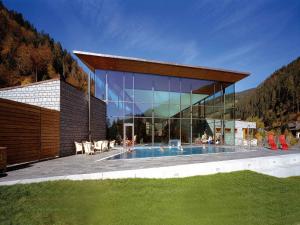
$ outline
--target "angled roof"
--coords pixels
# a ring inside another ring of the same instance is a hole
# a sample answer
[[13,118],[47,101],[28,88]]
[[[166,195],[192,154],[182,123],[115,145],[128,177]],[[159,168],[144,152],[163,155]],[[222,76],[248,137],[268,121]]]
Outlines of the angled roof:
[[218,81],[227,82],[231,83],[236,82],[251,74],[247,72],[243,72],[205,67],[185,65],[179,64],[148,60],[136,58],[126,57],[95,53],[78,51],[72,51],[88,68],[94,72],[98,69],[104,70],[108,70],[128,72],[150,74],[154,74],[166,76],[173,76],[187,78],[201,79]]

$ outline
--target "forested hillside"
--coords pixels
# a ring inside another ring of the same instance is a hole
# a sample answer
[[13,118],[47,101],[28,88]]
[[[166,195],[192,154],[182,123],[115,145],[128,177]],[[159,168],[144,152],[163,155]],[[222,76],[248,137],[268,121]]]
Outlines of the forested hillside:
[[291,121],[300,120],[300,57],[287,65],[276,71],[255,89],[251,89],[251,91],[246,94],[237,94],[237,117],[243,119],[249,119],[249,117],[258,117],[264,122],[266,127],[272,128],[282,126]]
[[82,90],[86,90],[87,82],[87,74],[79,67],[77,63],[67,51],[63,49],[60,43],[55,41],[47,34],[43,32],[39,32],[27,21],[23,18],[22,14],[6,9],[2,2],[0,0],[0,88],[3,87],[19,85],[59,77]]

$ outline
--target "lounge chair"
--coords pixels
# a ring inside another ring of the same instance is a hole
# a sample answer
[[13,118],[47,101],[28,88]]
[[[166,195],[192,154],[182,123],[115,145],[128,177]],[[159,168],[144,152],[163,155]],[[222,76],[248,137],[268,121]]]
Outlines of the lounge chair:
[[94,147],[95,151],[103,152],[102,151],[102,145],[103,141],[94,141]]
[[288,146],[286,142],[285,135],[280,135],[279,138],[279,140],[281,147],[282,150],[288,150]]
[[106,140],[105,139],[102,143],[102,151],[108,151],[109,150],[108,146],[109,142]]
[[207,141],[208,144],[212,144],[213,143],[213,139],[210,135]]
[[111,141],[109,143],[109,148],[114,148],[115,146],[115,140]]
[[76,155],[79,151],[80,152],[83,154],[83,148],[82,143],[76,142],[75,140],[74,144],[75,142]]
[[85,152],[87,154],[94,154],[95,152],[91,142],[83,142],[84,153]]
[[273,134],[269,134],[268,137],[268,141],[269,147],[273,150],[277,150],[277,146],[274,139],[274,135]]

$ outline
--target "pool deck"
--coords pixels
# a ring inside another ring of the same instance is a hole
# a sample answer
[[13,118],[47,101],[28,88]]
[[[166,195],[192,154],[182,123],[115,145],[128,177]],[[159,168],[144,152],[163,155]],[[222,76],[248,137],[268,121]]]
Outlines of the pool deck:
[[174,156],[132,159],[110,160],[104,159],[120,152],[116,150],[94,155],[77,155],[29,164],[23,167],[16,169],[9,169],[6,176],[0,176],[0,185],[7,185],[19,183],[28,183],[52,180],[70,179],[72,180],[128,178],[134,177],[157,178],[182,177],[235,171],[247,169],[279,177],[296,176],[300,176],[300,149],[295,149],[287,151],[273,151],[266,149],[253,149],[249,150],[237,147],[238,152],[217,153],[181,156]]

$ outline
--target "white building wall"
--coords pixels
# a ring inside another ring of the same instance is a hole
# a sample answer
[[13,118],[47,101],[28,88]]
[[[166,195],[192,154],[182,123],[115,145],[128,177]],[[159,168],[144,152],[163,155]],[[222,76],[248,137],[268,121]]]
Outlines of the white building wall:
[[237,145],[241,145],[245,144],[243,142],[243,129],[256,129],[256,122],[240,121],[236,120],[235,123],[235,127],[236,131],[235,136],[235,144]]
[[46,108],[60,111],[60,79],[55,79],[51,80],[43,81],[23,86],[12,87],[0,89],[0,98],[11,100],[28,104],[42,107]]

